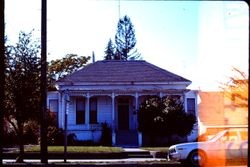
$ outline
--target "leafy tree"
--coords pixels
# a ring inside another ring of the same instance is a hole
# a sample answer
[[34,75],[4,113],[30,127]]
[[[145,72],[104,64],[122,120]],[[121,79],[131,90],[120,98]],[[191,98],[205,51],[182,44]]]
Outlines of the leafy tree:
[[111,39],[110,39],[108,43],[105,51],[105,55],[104,59],[107,60],[111,60],[115,59],[115,48]]
[[115,59],[126,60],[130,60],[139,59],[140,57],[140,56],[137,51],[138,50],[133,50],[135,46],[137,41],[136,40],[134,27],[130,19],[126,14],[124,17],[119,19],[117,27],[117,32],[115,36],[116,52]]
[[168,137],[175,134],[181,136],[185,136],[191,133],[193,129],[193,127],[196,122],[196,118],[194,115],[186,113],[184,109],[182,101],[176,96],[167,96],[163,98],[156,96],[150,96],[144,100],[139,108],[138,115],[139,131],[148,135],[152,137]]
[[79,56],[75,54],[67,54],[66,56],[61,59],[51,60],[53,61],[49,62],[48,69],[48,90],[55,90],[55,86],[54,85],[56,80],[62,78],[67,75],[74,72],[79,69],[84,67],[88,60],[90,60],[90,56],[87,57],[83,56]]
[[221,86],[220,86],[224,93],[225,97],[233,101],[236,106],[243,107],[248,107],[248,78],[246,74],[242,71],[234,67],[232,69],[233,73],[234,71],[234,76],[229,77],[229,78],[228,82],[224,83],[221,83]]
[[5,118],[13,127],[17,135],[19,143],[20,152],[19,161],[23,162],[24,146],[23,148],[24,140],[24,126],[27,121],[38,118],[40,99],[40,57],[39,59],[40,51],[40,46],[37,41],[33,41],[31,38],[32,36],[32,32],[28,33],[20,32],[18,42],[14,45],[6,46],[6,86],[5,93],[6,97],[5,102]]
[[[24,147],[25,139],[38,138],[39,132],[39,126],[33,126],[35,125],[39,125],[40,97],[40,71],[41,67],[40,62],[40,44],[36,41],[32,40],[32,32],[28,33],[20,32],[18,42],[14,45],[5,45],[6,80],[5,99],[4,103],[5,109],[4,117],[7,121],[6,125],[11,125],[14,131],[17,136],[19,142],[20,154],[18,159],[19,163],[23,161]],[[49,89],[53,88],[55,80],[75,71],[80,68],[84,67],[84,65],[91,57],[79,57],[73,54],[68,54],[63,59],[53,60],[49,63],[48,70],[48,81]],[[29,140],[28,142],[35,142],[35,140]],[[52,125],[47,128],[54,127],[54,125]],[[47,130],[50,132],[50,129]],[[49,119],[49,115],[47,118]],[[6,132],[8,131],[6,128]]]

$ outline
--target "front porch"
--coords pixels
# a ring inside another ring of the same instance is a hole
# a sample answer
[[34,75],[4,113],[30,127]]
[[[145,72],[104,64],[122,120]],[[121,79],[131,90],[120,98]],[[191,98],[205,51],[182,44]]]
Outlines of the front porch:
[[[86,93],[84,92],[68,91],[67,94],[64,91],[62,94],[62,108],[65,108],[64,114],[62,111],[61,118],[61,125],[62,129],[65,125],[63,123],[66,116],[65,114],[66,112],[68,118],[67,125],[67,129],[68,133],[72,132],[72,133],[76,132],[76,135],[79,140],[91,140],[96,141],[100,140],[102,133],[102,123],[107,123],[110,127],[112,131],[112,145],[127,146],[141,146],[141,134],[137,130],[137,113],[139,106],[140,101],[144,99],[145,95],[134,92],[132,93],[119,93],[115,92],[105,93],[90,92]],[[68,95],[69,101],[63,100]],[[82,121],[76,121],[81,119],[77,117],[84,117]],[[85,114],[76,114],[79,112],[83,112]]]

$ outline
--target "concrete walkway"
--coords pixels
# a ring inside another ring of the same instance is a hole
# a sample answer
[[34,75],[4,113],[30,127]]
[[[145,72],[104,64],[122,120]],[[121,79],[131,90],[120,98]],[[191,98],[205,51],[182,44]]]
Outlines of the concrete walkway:
[[146,150],[138,148],[123,148],[125,152],[148,152],[148,150]]

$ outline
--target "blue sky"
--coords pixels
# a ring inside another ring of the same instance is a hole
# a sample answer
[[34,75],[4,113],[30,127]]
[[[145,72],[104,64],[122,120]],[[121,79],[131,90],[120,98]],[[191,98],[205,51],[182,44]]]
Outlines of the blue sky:
[[[249,70],[248,57],[249,53],[248,46],[249,39],[248,24],[248,7],[246,3],[239,1],[149,1],[142,1],[94,0],[47,0],[48,6],[48,38],[48,60],[60,58],[69,53],[74,53],[83,56],[91,56],[93,51],[95,52],[96,60],[102,60],[104,55],[104,51],[109,39],[113,40],[115,35],[119,16],[128,15],[134,25],[137,41],[136,47],[141,54],[144,60],[191,80],[194,83],[189,87],[193,89],[212,90],[218,90],[219,82],[226,81],[227,77],[231,75],[231,67],[235,66],[246,72]],[[38,39],[40,35],[40,0],[5,0],[5,7],[6,33],[10,42],[15,42],[18,36],[18,32],[22,30],[28,32],[35,28],[34,35]]]

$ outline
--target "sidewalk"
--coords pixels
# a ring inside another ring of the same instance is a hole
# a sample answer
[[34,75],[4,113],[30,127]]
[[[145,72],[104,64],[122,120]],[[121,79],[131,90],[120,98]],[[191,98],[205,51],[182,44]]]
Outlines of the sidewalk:
[[[77,167],[86,166],[94,167],[96,166],[100,167],[105,166],[131,167],[159,167],[163,166],[176,167],[181,167],[180,163],[176,162],[168,162],[165,157],[163,158],[156,158],[151,155],[149,151],[137,148],[124,148],[124,152],[120,153],[101,153],[95,154],[91,153],[79,154],[81,153],[75,154],[67,154],[67,163],[64,163],[64,154],[50,154],[48,164],[41,164],[39,159],[40,154],[30,154],[29,156],[27,153],[23,163],[19,164],[15,163],[15,159],[17,155],[12,154],[12,158],[10,152],[4,161],[4,166],[10,166],[14,167],[19,166],[38,166],[36,167],[45,166],[79,166]],[[56,157],[58,158],[51,158]]]

